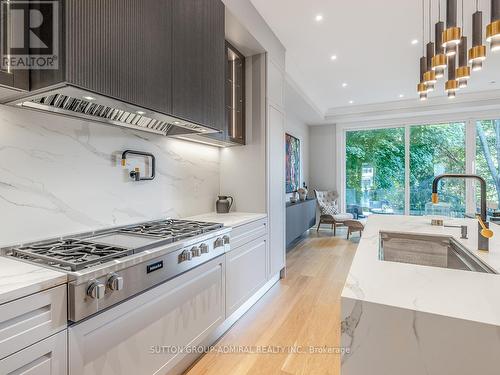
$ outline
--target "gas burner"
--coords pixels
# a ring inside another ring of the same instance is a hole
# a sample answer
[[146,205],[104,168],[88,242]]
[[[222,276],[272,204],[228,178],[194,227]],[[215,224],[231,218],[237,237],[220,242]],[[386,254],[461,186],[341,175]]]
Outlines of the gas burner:
[[162,238],[169,238],[173,241],[177,241],[183,239],[206,233],[213,230],[219,229],[223,226],[222,224],[193,221],[171,219],[159,221],[141,224],[121,229],[121,232],[140,234]]
[[[88,237],[84,239],[72,238],[42,242],[11,248],[7,251],[9,255],[24,260],[53,267],[60,270],[74,272],[105,263],[134,254],[136,250],[140,252],[140,247],[125,242],[113,243],[99,242],[103,238],[98,236],[92,238]],[[145,239],[161,239],[163,244],[169,243],[196,236],[220,229],[222,224],[171,219],[149,222],[106,232],[105,234],[110,236],[121,234],[136,235]]]
[[11,249],[11,255],[18,258],[32,261],[36,263],[44,264],[69,271],[76,271],[107,262],[111,260],[133,254],[133,249],[124,248],[89,242],[77,239],[66,239],[64,240],[34,244]]

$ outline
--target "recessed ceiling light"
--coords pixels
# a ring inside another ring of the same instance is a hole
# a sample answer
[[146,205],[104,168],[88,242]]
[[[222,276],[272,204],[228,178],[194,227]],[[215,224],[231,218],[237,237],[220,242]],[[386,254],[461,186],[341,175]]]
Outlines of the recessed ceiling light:
[[418,40],[417,39],[413,39],[411,42],[412,45],[416,45],[418,42]]
[[140,110],[135,112],[140,115],[143,115],[147,112],[141,111]]
[[347,87],[348,84],[346,83],[342,83],[342,86],[343,88]]
[[354,102],[355,101],[351,100],[350,99],[349,104],[353,104]]
[[175,125],[179,125],[182,123],[179,121],[173,121],[173,124]]
[[95,98],[90,96],[83,96],[83,99],[90,101],[96,100],[95,99]]
[[403,98],[404,96],[404,94],[399,94],[399,98]]
[[337,58],[337,56],[336,55],[332,55],[330,58],[332,59],[330,60],[336,60]]
[[317,14],[315,17],[315,21],[319,22],[323,20],[323,15],[321,14]]

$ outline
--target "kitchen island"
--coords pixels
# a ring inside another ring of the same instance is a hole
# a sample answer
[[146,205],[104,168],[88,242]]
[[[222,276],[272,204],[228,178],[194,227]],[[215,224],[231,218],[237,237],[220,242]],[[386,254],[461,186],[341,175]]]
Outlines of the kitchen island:
[[460,375],[479,374],[483,375],[498,374],[500,364],[500,275],[380,260],[380,231],[437,236],[451,236],[460,244],[496,272],[500,272],[500,226],[491,225],[495,235],[490,241],[490,253],[477,251],[477,221],[473,219],[445,219],[445,225],[468,225],[468,239],[460,239],[460,228],[436,226],[430,226],[430,217],[419,217],[375,215],[370,217],[360,242],[342,293],[341,345],[346,349],[342,359],[342,375],[380,374],[386,375],[449,374]]

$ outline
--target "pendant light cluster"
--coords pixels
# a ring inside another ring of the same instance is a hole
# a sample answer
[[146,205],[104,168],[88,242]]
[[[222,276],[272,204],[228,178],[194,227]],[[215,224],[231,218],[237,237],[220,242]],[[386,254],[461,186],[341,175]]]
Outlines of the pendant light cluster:
[[[426,100],[428,92],[434,91],[437,80],[445,76],[445,72],[447,69],[447,80],[445,84],[445,91],[449,98],[455,98],[457,90],[467,87],[472,72],[481,71],[486,55],[486,47],[483,43],[483,36],[482,13],[478,8],[478,0],[476,0],[476,11],[472,16],[472,46],[468,51],[468,40],[464,32],[464,12],[462,0],[461,27],[457,26],[457,0],[446,0],[446,25],[441,19],[441,0],[438,0],[438,21],[435,25],[435,43],[432,42],[431,29],[431,0],[428,0],[429,6],[429,39],[424,52],[425,28],[425,0],[422,0],[422,51],[423,55],[420,59],[420,79],[417,87],[417,91],[421,100]],[[490,46],[490,51],[500,51],[500,0],[491,0],[491,21],[486,28],[486,39]]]
[[496,51],[500,50],[500,0],[491,0],[491,24],[487,25],[486,32],[486,39],[490,44],[491,51]]

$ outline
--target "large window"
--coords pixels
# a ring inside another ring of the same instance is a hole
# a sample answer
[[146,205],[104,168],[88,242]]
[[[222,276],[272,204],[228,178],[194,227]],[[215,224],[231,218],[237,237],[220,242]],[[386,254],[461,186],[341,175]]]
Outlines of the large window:
[[[500,198],[500,119],[495,120],[484,120],[476,122],[476,161],[475,165],[476,173],[482,176],[487,181],[487,206],[490,213],[494,210],[498,210]],[[479,186],[477,186],[476,198],[477,202],[477,206],[479,206]]]
[[[447,123],[443,124],[410,126],[410,215],[423,215],[425,211],[425,206],[430,200],[433,180],[435,176],[444,173],[465,173],[465,123]],[[455,217],[463,217],[465,210],[465,181],[456,179],[446,179],[441,182],[440,200],[450,206],[450,214]]]
[[[424,215],[431,200],[432,181],[437,175],[445,173],[472,173],[476,172],[488,180],[488,208],[498,210],[500,199],[500,120],[472,122],[453,122],[368,129],[345,130],[345,189],[344,194],[347,212],[366,216],[372,214],[399,214]],[[473,189],[467,190],[464,179],[443,179],[439,186],[440,203],[452,217],[461,217],[476,210],[472,197]],[[474,145],[477,152],[474,156]]]
[[405,127],[355,131],[349,131],[346,135],[346,199],[347,211],[363,215],[370,213],[387,214],[405,214]]

